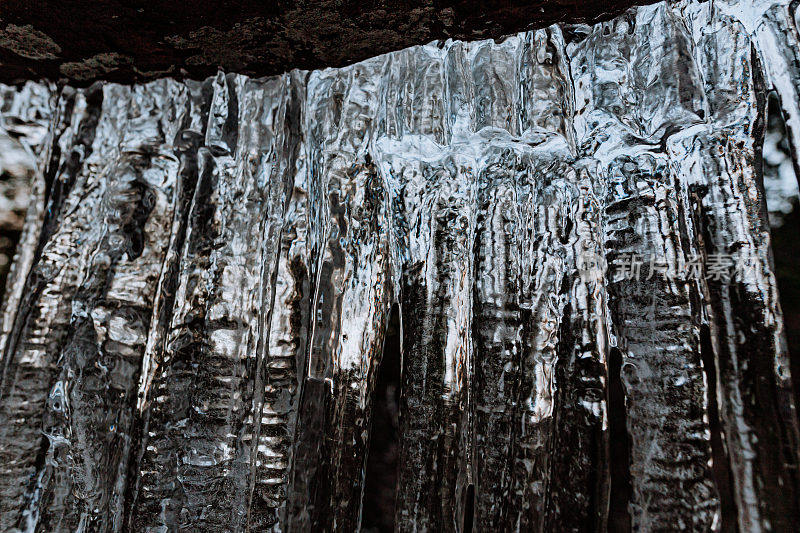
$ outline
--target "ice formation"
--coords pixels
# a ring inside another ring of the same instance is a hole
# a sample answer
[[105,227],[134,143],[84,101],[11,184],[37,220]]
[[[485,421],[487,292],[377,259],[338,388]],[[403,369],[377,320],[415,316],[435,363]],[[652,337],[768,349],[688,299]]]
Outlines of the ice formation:
[[800,54],[797,5],[786,1],[713,0],[654,3],[595,26],[553,26],[494,41],[434,43],[387,54],[348,67],[254,79],[226,73],[204,81],[161,80],[143,85],[96,84],[83,90],[35,85],[4,89],[1,128],[25,144],[37,163],[25,228],[5,296],[0,334],[0,528],[4,531],[356,531],[359,527],[373,388],[392,304],[399,304],[402,327],[402,382],[400,459],[395,525],[403,531],[502,531],[599,531],[615,525],[620,505],[635,531],[694,530],[789,531],[800,515],[799,435],[771,256],[761,165],[767,91],[777,90],[793,154],[800,146]]

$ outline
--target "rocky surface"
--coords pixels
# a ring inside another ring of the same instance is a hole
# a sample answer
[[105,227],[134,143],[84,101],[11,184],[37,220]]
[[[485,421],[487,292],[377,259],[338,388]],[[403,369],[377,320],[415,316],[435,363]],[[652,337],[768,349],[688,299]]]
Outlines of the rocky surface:
[[39,0],[4,0],[0,16],[0,82],[30,79],[66,80],[73,85],[85,85],[99,79],[128,83],[166,76],[200,78],[212,75],[220,68],[252,76],[274,75],[294,68],[305,69],[342,66],[386,52],[446,38],[473,40],[499,37],[526,29],[543,27],[555,22],[590,22],[609,17],[636,3],[643,4],[649,1],[621,0],[598,1],[564,0],[414,0],[408,1],[388,0],[283,0],[278,2],[258,0],[163,0],[156,2],[112,0]]

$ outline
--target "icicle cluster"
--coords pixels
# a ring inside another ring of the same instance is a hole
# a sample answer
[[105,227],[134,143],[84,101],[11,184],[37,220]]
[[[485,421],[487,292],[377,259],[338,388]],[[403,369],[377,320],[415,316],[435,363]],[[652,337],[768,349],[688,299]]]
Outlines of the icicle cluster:
[[373,389],[391,308],[397,302],[403,327],[400,459],[395,522],[399,531],[462,531],[470,522],[477,531],[601,531],[625,514],[635,530],[790,530],[799,516],[798,429],[771,257],[760,167],[767,90],[777,89],[794,153],[800,148],[800,53],[796,5],[787,1],[659,2],[594,26],[550,27],[495,41],[438,43],[391,53],[349,67],[255,79],[228,73],[202,82],[163,80],[134,87],[100,83],[86,89],[4,88],[3,130],[50,121],[47,142],[26,140],[38,162],[24,233],[5,296],[0,337],[0,528],[4,531],[356,531],[359,527]]

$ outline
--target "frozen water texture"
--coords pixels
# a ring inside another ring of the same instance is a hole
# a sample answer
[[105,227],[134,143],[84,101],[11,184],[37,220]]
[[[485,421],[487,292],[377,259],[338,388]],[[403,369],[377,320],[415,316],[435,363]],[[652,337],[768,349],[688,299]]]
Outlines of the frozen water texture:
[[[0,347],[0,527],[4,531],[353,531],[359,529],[373,392],[392,304],[399,304],[402,333],[401,433],[395,523],[399,531],[539,531],[601,531],[627,520],[635,530],[789,531],[799,518],[798,428],[771,256],[761,152],[788,193],[800,143],[800,64],[796,5],[787,1],[658,2],[594,26],[550,27],[494,41],[433,43],[381,56],[348,67],[254,79],[228,73],[203,81],[162,80],[142,85],[97,84],[87,89],[5,88],[1,144],[21,137],[35,168],[22,242],[4,301]],[[787,122],[788,153],[766,131],[767,93],[774,89]],[[654,276],[629,276],[630,257],[646,257],[663,266]],[[722,255],[746,266],[727,276],[715,269]],[[691,266],[702,275],[681,276]]]

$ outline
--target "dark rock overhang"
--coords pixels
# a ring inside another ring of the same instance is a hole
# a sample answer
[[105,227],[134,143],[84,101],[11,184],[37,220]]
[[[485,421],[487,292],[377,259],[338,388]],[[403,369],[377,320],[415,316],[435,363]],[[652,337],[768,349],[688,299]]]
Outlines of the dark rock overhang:
[[477,0],[318,0],[163,0],[157,3],[140,0],[4,0],[0,12],[0,80],[7,83],[28,79],[62,80],[75,85],[86,85],[99,79],[128,83],[167,76],[203,78],[216,72],[220,68],[253,76],[271,75],[294,68],[309,69],[344,65],[396,49],[446,38],[469,40],[493,38],[558,22],[591,22],[611,17],[634,4],[651,3],[646,0],[529,0],[525,1]]

